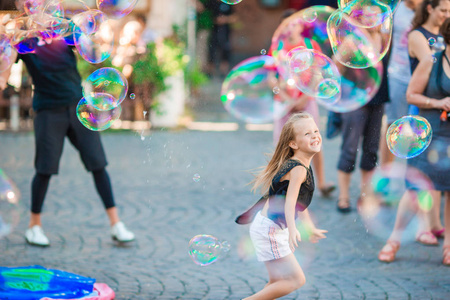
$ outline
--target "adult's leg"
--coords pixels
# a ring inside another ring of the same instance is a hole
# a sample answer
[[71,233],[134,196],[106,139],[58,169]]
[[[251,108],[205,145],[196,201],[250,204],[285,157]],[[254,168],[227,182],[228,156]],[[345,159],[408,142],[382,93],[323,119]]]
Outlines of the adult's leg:
[[120,221],[117,210],[115,206],[112,188],[109,175],[104,167],[103,169],[92,172],[96,188],[99,195],[102,201],[110,221],[111,226],[112,226]]
[[35,149],[35,165],[36,173],[32,181],[31,188],[31,213],[29,225],[30,228],[36,225],[41,226],[41,213],[44,201],[48,188],[50,180],[52,174],[58,174],[59,163],[63,150],[64,141],[68,126],[68,121],[64,109],[57,110],[44,110],[37,112],[34,121]]
[[380,105],[367,107],[368,113],[366,122],[364,126],[362,149],[361,161],[360,165],[362,178],[361,179],[361,195],[363,200],[364,196],[370,195],[372,193],[373,189],[371,185],[371,179],[376,166],[378,157],[377,154],[379,147],[381,130],[381,126],[383,114],[383,104]]
[[272,300],[287,295],[303,286],[306,281],[304,273],[293,254],[292,253],[287,256],[280,259],[265,262],[265,264],[269,274],[269,282],[262,290],[251,296],[244,299],[245,300]]
[[350,203],[349,190],[351,178],[351,173],[354,171],[356,158],[358,150],[359,139],[362,135],[368,112],[366,107],[363,107],[354,111],[342,114],[342,141],[341,152],[338,164],[338,183],[339,187],[338,208],[342,209],[346,209],[350,207]]
[[47,175],[36,173],[32,181],[31,190],[31,214],[29,224],[29,228],[30,228],[36,225],[42,226],[41,219],[41,213],[43,204],[48,188],[51,176],[52,175]]

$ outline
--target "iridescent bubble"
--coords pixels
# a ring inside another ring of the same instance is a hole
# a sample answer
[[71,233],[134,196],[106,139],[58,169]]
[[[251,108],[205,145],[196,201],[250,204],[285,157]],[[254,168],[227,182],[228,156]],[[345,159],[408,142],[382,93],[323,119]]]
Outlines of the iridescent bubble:
[[251,258],[253,259],[255,256],[255,249],[251,240],[249,236],[247,235],[243,237],[242,237],[239,242],[237,247],[237,251],[238,255],[241,259],[247,260]]
[[195,182],[199,182],[201,177],[200,176],[200,175],[196,173],[195,175],[194,173],[193,180]]
[[434,37],[430,37],[428,40],[429,46],[433,46],[436,42],[436,39]]
[[393,22],[391,16],[387,17],[381,24],[368,28],[364,28],[360,26],[356,26],[348,15],[337,9],[330,17],[327,23],[327,31],[335,58],[344,65],[351,68],[366,68],[374,65],[384,57],[388,51],[391,39]]
[[189,254],[192,259],[196,264],[201,266],[205,266],[209,265],[213,263],[225,253],[229,251],[230,247],[229,243],[226,241],[220,242],[216,237],[209,235],[196,235],[190,240],[189,245]]
[[[83,84],[83,96],[89,104],[100,110],[109,110],[119,105],[126,97],[128,90],[128,84],[127,80],[123,74],[114,68],[105,67],[107,68],[101,68],[95,71],[87,78]],[[97,97],[100,95],[110,95],[110,97]]]
[[433,198],[430,192],[425,190],[426,191],[422,190],[417,193],[417,199],[418,205],[421,210],[425,212],[429,212],[433,206]]
[[436,56],[432,55],[432,62],[435,63],[437,62],[437,60]]
[[[98,110],[93,106],[88,104],[84,97],[82,98],[78,104],[77,109],[77,116],[80,122],[87,128],[93,131],[101,131],[106,129],[110,127],[120,116],[122,110],[120,105],[110,110]],[[98,95],[98,97],[105,98],[111,97],[108,95]],[[106,99],[105,101],[110,101]],[[101,102],[101,100],[98,101]]]
[[314,50],[303,48],[304,49],[299,49],[292,54],[290,61],[291,75],[298,89],[304,93],[313,97],[328,99],[332,98],[333,103],[338,100],[334,97],[340,90],[341,77],[337,67],[331,59],[320,52]]
[[390,125],[387,132],[386,137],[388,147],[395,156],[408,159],[416,156],[422,153],[430,145],[432,137],[432,129],[430,124],[425,118],[418,116],[404,116]]
[[341,75],[340,91],[331,98],[326,99],[320,98],[316,98],[317,102],[328,110],[343,113],[353,111],[363,106],[369,102],[379,89],[381,82],[383,70],[383,64],[380,62],[373,67],[362,69],[349,68],[337,63],[336,64]]
[[96,2],[99,10],[104,12],[108,17],[115,19],[119,19],[127,15],[133,10],[136,5],[138,1],[139,0],[97,0]]
[[267,51],[264,49],[263,49],[260,51],[261,55],[266,55]]
[[130,94],[130,99],[133,100],[136,98],[136,95],[133,93]]
[[275,94],[279,94],[280,92],[280,88],[278,87],[274,87],[273,90],[274,95]]
[[74,34],[74,44],[77,49],[79,54],[87,61],[94,64],[102,62],[108,58],[112,52],[114,39],[114,33],[111,26],[109,22],[106,21],[100,25],[99,29],[95,33],[89,34],[82,31],[75,27]]
[[239,3],[243,1],[244,0],[221,0],[222,2],[230,5],[234,5]]
[[222,85],[221,96],[221,100],[226,110],[235,117],[243,121],[250,123],[266,123],[282,117],[289,111],[289,102],[274,101],[272,80],[275,79],[275,72],[274,59],[269,56],[257,56],[245,60],[234,67],[225,79]]
[[[327,20],[334,10],[333,8],[326,6],[314,6],[300,11],[283,20],[276,30],[272,38],[270,51],[276,62],[278,72],[284,80],[289,80],[290,76],[290,70],[289,65],[291,50],[302,47],[319,51],[330,57],[333,53],[330,45],[326,28]],[[305,21],[304,16],[306,11],[314,11],[317,15],[316,20],[312,23]]]
[[317,13],[315,9],[313,8],[308,8],[303,11],[303,18],[306,22],[310,23],[315,21],[317,18]]
[[15,184],[6,174],[1,168],[0,170],[0,239],[6,236],[11,233],[14,228],[19,222],[20,217],[19,208],[20,192]]

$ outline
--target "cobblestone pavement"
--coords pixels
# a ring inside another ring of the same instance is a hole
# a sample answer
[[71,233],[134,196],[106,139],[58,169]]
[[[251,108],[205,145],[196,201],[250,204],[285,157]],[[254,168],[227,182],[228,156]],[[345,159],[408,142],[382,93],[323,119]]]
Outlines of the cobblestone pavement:
[[[137,234],[137,240],[129,245],[116,244],[110,239],[108,223],[100,201],[95,191],[90,174],[84,171],[77,154],[70,145],[66,144],[59,175],[52,178],[43,216],[44,228],[52,243],[49,248],[36,248],[25,244],[23,234],[26,229],[30,195],[29,186],[33,171],[33,133],[0,133],[0,167],[16,182],[22,193],[19,210],[21,217],[15,231],[0,241],[0,266],[21,266],[37,264],[96,278],[98,282],[105,282],[115,290],[118,299],[239,299],[261,289],[268,279],[265,268],[248,249],[248,227],[234,224],[234,218],[257,199],[246,185],[252,177],[248,171],[264,164],[263,153],[271,151],[271,132],[239,130],[231,132],[169,131],[156,130],[145,134],[126,132],[102,134],[109,161],[108,169],[112,179],[116,200],[122,219]],[[414,226],[407,232],[396,262],[391,264],[380,264],[375,257],[391,229],[395,211],[394,207],[385,209],[384,221],[374,230],[368,228],[356,212],[346,215],[337,214],[334,200],[328,200],[316,195],[310,209],[319,227],[329,230],[328,238],[317,244],[302,242],[295,254],[305,271],[307,282],[304,288],[282,299],[450,299],[450,269],[441,265],[441,247],[424,247],[413,241]],[[187,253],[188,241],[197,234],[210,234],[230,243],[231,251],[212,265],[201,267],[194,264]],[[328,179],[337,182],[335,169],[340,140],[325,140],[326,167]],[[353,206],[358,194],[358,172],[352,185]],[[194,174],[201,175],[198,183],[193,180]]]
[[[247,226],[236,225],[233,218],[258,199],[246,184],[253,178],[249,171],[265,164],[264,154],[272,151],[272,133],[268,131],[246,131],[244,124],[240,123],[237,131],[224,132],[179,130],[153,130],[149,132],[104,132],[102,137],[109,161],[108,170],[112,180],[117,205],[122,219],[137,235],[136,241],[126,245],[117,244],[111,240],[107,218],[94,188],[91,175],[85,171],[75,150],[66,142],[59,175],[52,178],[43,212],[43,226],[52,243],[49,248],[38,248],[27,245],[24,240],[24,232],[27,226],[34,150],[33,133],[0,133],[0,166],[16,183],[23,194],[17,211],[20,216],[14,232],[0,241],[0,266],[21,266],[37,264],[89,276],[106,283],[114,289],[118,300],[137,299],[240,299],[261,289],[267,281],[267,273],[263,264],[256,261],[249,238]],[[415,223],[406,232],[396,263],[382,265],[376,258],[393,225],[396,209],[391,207],[383,208],[376,223],[367,224],[355,211],[346,216],[336,212],[336,191],[332,199],[323,199],[316,193],[310,209],[318,227],[329,230],[328,238],[314,245],[303,241],[295,254],[306,274],[307,282],[304,288],[282,299],[450,299],[450,269],[441,265],[441,247],[425,247],[414,242]],[[193,263],[187,252],[189,239],[198,234],[209,234],[230,243],[232,250],[209,266],[201,267]],[[236,122],[214,98],[218,90],[219,80],[205,87],[197,101],[186,103],[195,121]],[[324,141],[327,180],[337,182],[336,167],[340,144],[340,138]],[[354,173],[351,191],[353,207],[359,194],[359,171]],[[201,177],[197,183],[193,179],[197,173]],[[319,124],[323,131],[325,119]]]

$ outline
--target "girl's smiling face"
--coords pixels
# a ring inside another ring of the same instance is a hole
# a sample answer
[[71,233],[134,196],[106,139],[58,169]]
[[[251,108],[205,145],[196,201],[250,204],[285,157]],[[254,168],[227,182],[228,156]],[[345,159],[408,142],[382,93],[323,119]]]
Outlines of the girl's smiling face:
[[322,143],[322,138],[319,130],[313,118],[306,118],[297,121],[294,125],[295,138],[288,144],[295,151],[299,151],[307,153],[314,154],[320,152]]

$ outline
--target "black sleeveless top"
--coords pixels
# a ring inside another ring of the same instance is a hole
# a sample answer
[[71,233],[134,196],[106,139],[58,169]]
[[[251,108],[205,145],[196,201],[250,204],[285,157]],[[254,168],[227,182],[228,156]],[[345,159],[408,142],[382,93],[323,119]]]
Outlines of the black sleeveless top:
[[[437,35],[430,32],[424,28],[422,27],[420,27],[416,29],[413,31],[418,31],[424,35],[427,40],[428,40],[431,38],[433,38],[437,40],[441,35],[439,34]],[[419,62],[419,60],[415,57],[411,57],[408,53],[409,57],[411,72],[412,75],[417,66]],[[432,47],[431,45],[430,48]]]
[[241,224],[247,224],[251,223],[256,215],[263,207],[267,199],[269,199],[268,218],[272,220],[282,228],[287,227],[284,211],[285,201],[287,191],[289,184],[289,180],[280,181],[282,177],[288,173],[292,169],[297,166],[303,166],[307,171],[306,179],[301,185],[297,199],[295,210],[295,217],[297,217],[297,212],[305,210],[310,204],[312,199],[315,186],[312,168],[304,166],[300,161],[293,159],[288,159],[274,177],[270,188],[269,193],[260,198],[251,208],[236,218],[236,223]]

